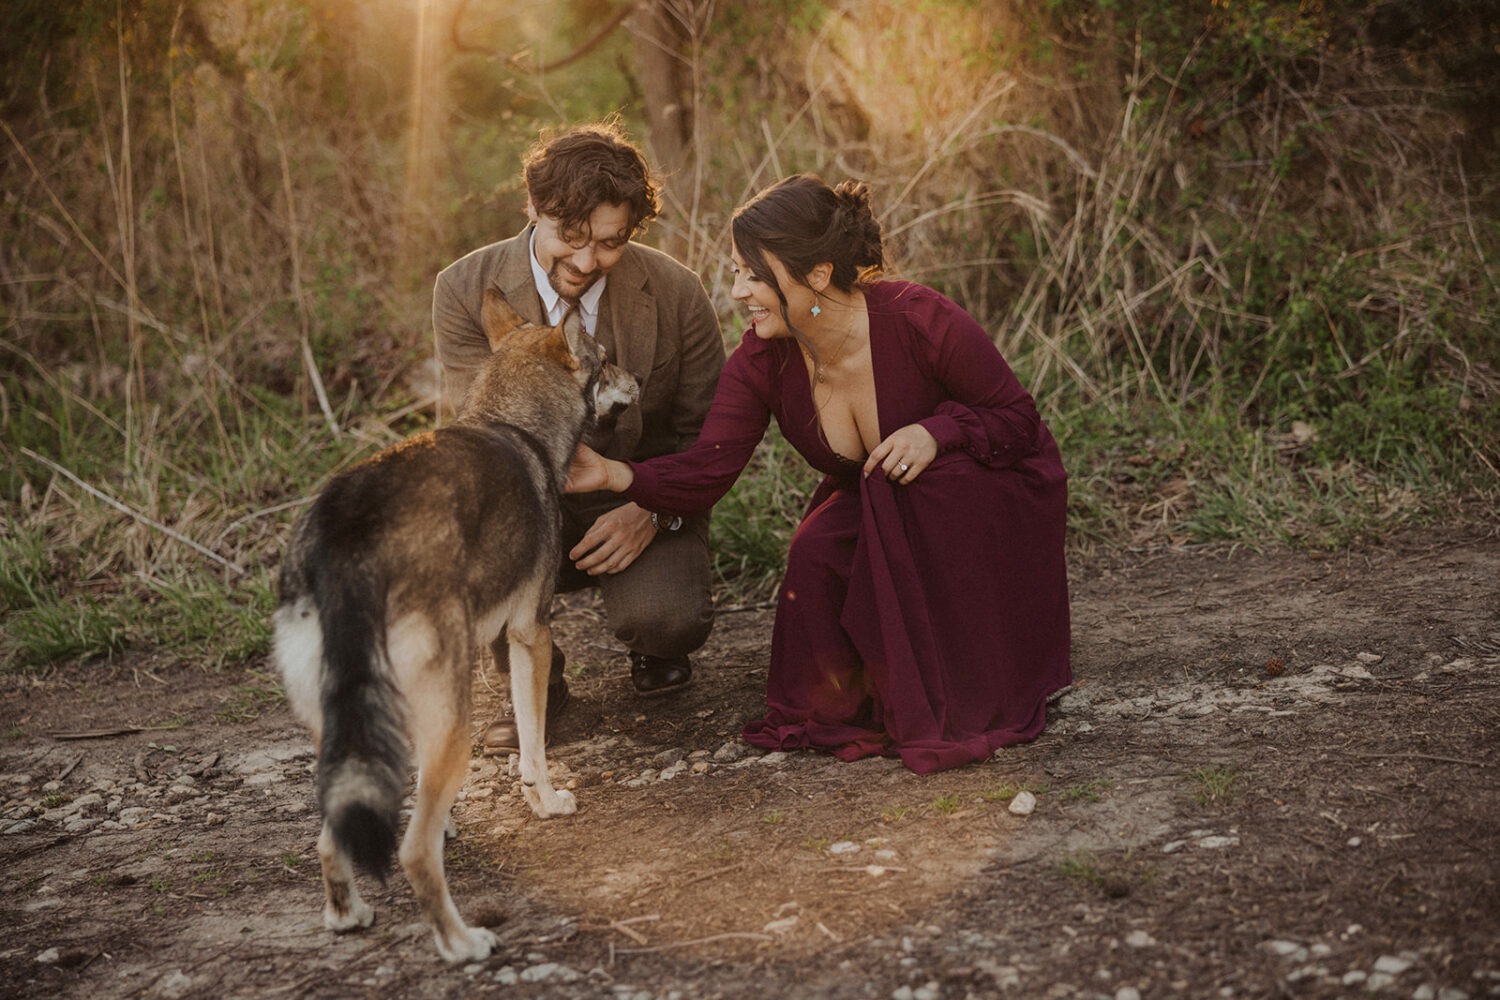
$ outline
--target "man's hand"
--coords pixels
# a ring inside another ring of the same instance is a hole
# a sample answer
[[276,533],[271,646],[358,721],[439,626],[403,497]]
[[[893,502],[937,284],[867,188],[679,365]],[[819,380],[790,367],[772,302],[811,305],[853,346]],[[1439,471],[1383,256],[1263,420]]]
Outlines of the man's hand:
[[618,573],[628,568],[654,538],[657,532],[650,520],[650,513],[631,501],[602,515],[590,527],[578,544],[569,553],[577,568],[593,576]]

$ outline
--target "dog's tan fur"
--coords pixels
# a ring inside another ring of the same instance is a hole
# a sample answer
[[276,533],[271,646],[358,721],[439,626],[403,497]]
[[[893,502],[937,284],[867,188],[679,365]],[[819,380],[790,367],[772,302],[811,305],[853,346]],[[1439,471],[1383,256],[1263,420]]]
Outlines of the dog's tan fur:
[[398,855],[444,959],[455,962],[486,958],[497,941],[489,930],[466,926],[452,901],[443,871],[444,830],[469,762],[470,672],[476,653],[504,631],[509,640],[511,694],[520,741],[520,772],[525,800],[540,818],[574,813],[575,799],[549,782],[543,743],[552,636],[548,616],[560,554],[558,503],[572,453],[596,412],[612,417],[637,397],[635,379],[603,359],[573,313],[556,329],[525,324],[496,290],[485,297],[482,320],[494,353],[471,387],[455,424],[407,440],[336,476],[299,523],[281,571],[281,601],[275,613],[275,656],[295,713],[310,729],[319,754],[319,795],[324,821],[318,844],[326,892],[325,925],[340,932],[369,926],[374,916],[352,881],[355,864],[383,878],[395,845],[395,827],[408,780],[407,744],[418,770],[415,806]]

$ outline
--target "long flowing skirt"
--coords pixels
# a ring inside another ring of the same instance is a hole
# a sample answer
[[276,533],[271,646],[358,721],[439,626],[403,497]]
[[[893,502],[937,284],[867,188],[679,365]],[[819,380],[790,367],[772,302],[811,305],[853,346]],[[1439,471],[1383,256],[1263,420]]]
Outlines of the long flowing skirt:
[[766,749],[817,748],[849,761],[871,755],[898,755],[912,772],[929,773],[985,759],[1000,747],[1033,740],[1044,729],[1047,697],[1070,683],[1070,623],[1064,549],[1067,486],[1059,463],[1028,463],[998,471],[957,452],[938,457],[910,486],[895,486],[879,475],[827,492],[800,524],[791,546],[773,634],[765,716],[744,726],[746,741]]

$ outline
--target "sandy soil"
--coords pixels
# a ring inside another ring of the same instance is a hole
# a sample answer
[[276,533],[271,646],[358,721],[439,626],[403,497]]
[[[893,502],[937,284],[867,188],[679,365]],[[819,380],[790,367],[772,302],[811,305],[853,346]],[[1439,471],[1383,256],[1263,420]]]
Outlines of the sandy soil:
[[[886,759],[846,764],[815,754],[762,755],[737,742],[737,727],[759,707],[771,621],[766,608],[725,609],[690,690],[667,700],[639,701],[592,600],[571,597],[558,616],[576,695],[550,750],[559,782],[576,788],[580,813],[544,823],[524,809],[507,761],[474,758],[447,856],[455,898],[469,920],[495,926],[503,946],[488,962],[449,968],[438,959],[401,876],[366,890],[378,920],[367,932],[340,937],[322,930],[310,750],[261,662],[218,674],[157,663],[98,665],[0,680],[5,728],[0,749],[0,996],[119,997],[834,997],[912,1000],[971,997],[1500,997],[1500,540],[1469,529],[1419,531],[1350,552],[1251,554],[1213,547],[1080,560],[1073,566],[1076,682],[1040,740],[977,766],[923,778]],[[492,678],[479,678],[475,730],[502,705]],[[1036,800],[1029,816],[1011,811],[1019,791]]]

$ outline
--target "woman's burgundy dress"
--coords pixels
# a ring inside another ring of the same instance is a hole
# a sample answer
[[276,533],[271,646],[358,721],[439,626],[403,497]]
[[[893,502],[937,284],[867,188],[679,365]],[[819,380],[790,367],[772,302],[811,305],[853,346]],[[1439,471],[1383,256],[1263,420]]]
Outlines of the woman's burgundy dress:
[[1056,445],[1030,398],[979,324],[946,297],[920,285],[884,280],[865,289],[881,439],[907,424],[920,423],[935,436],[940,455],[911,485],[898,486],[830,450],[820,430],[805,366],[793,339],[761,340],[749,331],[724,368],[710,414],[695,445],[687,452],[636,463],[629,497],[648,509],[679,515],[707,509],[727,491],[746,465],[774,415],[783,435],[824,478],[792,540],[773,632],[765,717],[743,727],[747,742],[766,749],[817,748],[849,761],[872,754],[897,755],[914,772],[927,773],[986,759],[999,747],[1032,740],[1044,729],[1046,698],[1070,683],[1070,624],[1064,548],[1066,477]]

